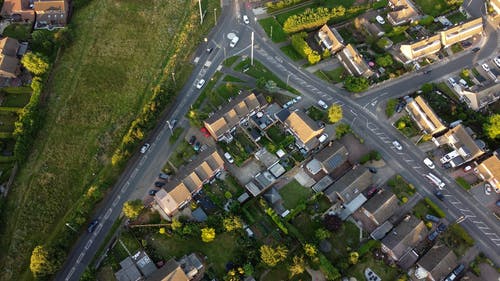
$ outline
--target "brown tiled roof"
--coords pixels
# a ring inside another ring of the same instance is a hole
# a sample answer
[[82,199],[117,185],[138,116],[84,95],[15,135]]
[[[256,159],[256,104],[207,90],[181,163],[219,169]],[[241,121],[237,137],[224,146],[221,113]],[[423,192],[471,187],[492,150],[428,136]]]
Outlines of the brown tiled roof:
[[441,280],[449,274],[457,265],[457,257],[452,250],[447,247],[443,245],[434,245],[417,263],[417,265],[422,268],[429,272],[434,280]]
[[498,156],[499,155],[492,155],[492,156],[482,162],[478,167],[479,173],[483,176],[486,181],[500,189],[500,160]]
[[324,193],[329,199],[333,203],[340,199],[343,203],[347,203],[354,199],[354,198],[372,184],[372,175],[368,169],[360,167],[360,168],[353,169],[348,172],[332,185],[325,190]]
[[442,131],[446,129],[446,128],[433,111],[421,96],[418,96],[406,106],[412,112],[412,116],[419,125],[419,127],[423,128],[426,132],[430,134],[434,134]]
[[28,19],[26,20],[33,21],[34,19],[34,12],[29,6],[31,1],[27,0],[5,0],[3,3],[1,11],[1,15],[4,16],[11,16],[14,14],[20,14],[23,20]]
[[341,49],[344,45],[342,44],[343,40],[340,36],[335,30],[335,34],[334,32],[334,27],[333,30],[326,24],[322,26],[318,32],[318,37],[323,41],[325,45],[329,46],[329,48],[328,48],[332,53],[337,51]]
[[174,186],[167,190],[161,188],[155,195],[155,200],[162,210],[164,210],[167,215],[172,215],[182,203],[191,199],[191,194],[184,184],[177,182],[177,185]]
[[0,55],[0,76],[8,77],[10,78],[14,78],[17,76],[19,68],[19,61],[20,60],[15,57]]
[[388,234],[382,239],[382,244],[393,252],[396,258],[398,259],[414,247],[421,241],[425,238],[428,232],[423,221],[413,216],[411,216],[408,220],[404,220],[399,224]]
[[337,54],[338,58],[341,62],[348,70],[350,72],[354,75],[359,76],[369,76],[373,73],[355,48],[349,43],[344,49]]
[[173,259],[169,259],[165,264],[165,265],[156,271],[150,276],[145,280],[147,281],[189,281],[189,278],[188,278],[178,262],[177,262]]
[[392,216],[396,211],[398,206],[398,202],[397,198],[394,193],[384,190],[377,194],[366,203],[363,206],[364,209],[372,215],[378,224],[381,224]]
[[53,10],[64,11],[66,11],[67,7],[67,2],[64,0],[35,0],[34,3],[34,9],[36,13]]
[[293,111],[287,118],[284,123],[294,132],[300,141],[304,144],[306,144],[317,136],[321,134],[324,129],[320,128],[316,121],[312,120],[305,112],[301,111]]
[[[464,160],[469,160],[474,159],[485,153],[476,143],[474,139],[469,135],[463,126],[460,124],[446,132],[445,137],[448,138],[449,144],[453,146],[457,150],[466,148],[470,155],[470,156]],[[456,141],[456,143],[453,142]]]
[[17,40],[9,37],[5,37],[5,38],[0,39],[0,54],[4,55],[9,56],[15,57],[17,55],[17,51],[19,47],[19,44]]

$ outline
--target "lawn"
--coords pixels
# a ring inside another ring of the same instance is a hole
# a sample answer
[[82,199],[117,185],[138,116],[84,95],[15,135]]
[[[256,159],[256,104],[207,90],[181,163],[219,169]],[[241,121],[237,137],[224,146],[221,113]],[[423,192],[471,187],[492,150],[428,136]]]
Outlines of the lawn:
[[295,180],[294,180],[289,183],[280,189],[279,192],[283,199],[284,207],[290,210],[294,208],[299,204],[306,201],[312,194],[312,190],[301,185]]
[[439,217],[439,213],[438,215],[424,200],[420,200],[414,207],[413,210],[413,214],[417,217],[421,219],[424,219],[425,215],[428,214],[430,214]]
[[343,67],[339,67],[329,71],[323,70],[319,70],[314,73],[316,75],[320,78],[329,82],[334,83],[338,83],[343,82],[343,76],[345,72],[345,70]]
[[320,224],[312,220],[309,214],[305,212],[302,212],[294,218],[291,222],[300,232],[307,239],[314,240],[314,237],[316,229],[320,227]]
[[419,129],[417,124],[411,119],[409,115],[404,115],[404,116],[397,120],[394,124],[395,127],[404,135],[408,138],[411,138],[418,135],[420,133],[420,129]]
[[307,281],[312,280],[310,275],[305,270],[302,274],[294,276],[293,278],[290,278],[290,272],[286,265],[284,263],[280,263],[275,267],[273,268],[263,276],[260,280],[265,281],[287,280],[294,281]]
[[230,57],[225,60],[224,59],[223,65],[226,67],[230,67],[238,60],[239,56],[233,56],[231,57]]
[[310,117],[314,120],[320,120],[326,123],[332,123],[328,121],[328,116],[326,112],[326,111],[320,109],[315,106],[310,106],[307,110],[307,115]]
[[444,13],[450,9],[451,7],[446,2],[446,0],[415,0],[416,4],[421,8],[424,13],[435,17],[440,15]]
[[268,36],[270,37],[273,42],[278,43],[288,40],[288,36],[287,35],[283,30],[282,26],[277,22],[275,18],[271,17],[263,19],[261,19],[258,21]]
[[358,227],[352,222],[347,221],[343,223],[343,224],[340,230],[333,232],[331,236],[328,240],[331,244],[332,248],[331,252],[325,254],[330,260],[333,264],[337,264],[343,262],[348,253],[353,249],[357,249],[360,243],[359,238],[360,231]]
[[19,40],[24,41],[28,40],[30,37],[30,33],[32,28],[31,24],[19,24],[15,23],[10,25],[5,28],[2,35],[5,37],[11,37]]
[[463,12],[458,11],[456,12],[455,12],[446,16],[447,19],[454,24],[458,24],[467,20],[467,16],[462,13]]
[[8,107],[24,107],[29,101],[31,94],[31,90],[30,92],[24,93],[5,93],[4,99],[2,103],[1,102],[1,106]]
[[[40,131],[28,161],[20,170],[9,195],[9,199],[2,215],[1,267],[0,280],[19,280],[32,278],[28,269],[29,258],[35,245],[48,243],[50,239],[63,231],[65,214],[72,210],[85,191],[98,179],[105,179],[112,185],[119,171],[111,166],[111,156],[134,119],[151,96],[151,89],[161,79],[165,65],[172,62],[168,57],[178,45],[177,38],[185,33],[191,44],[182,45],[183,51],[175,57],[176,72],[181,73],[184,66],[189,67],[190,55],[202,38],[202,34],[214,25],[208,16],[206,27],[188,29],[188,33],[179,31],[189,21],[196,22],[197,5],[182,1],[169,2],[154,0],[145,3],[129,0],[120,1],[104,0],[91,2],[73,13],[71,21],[74,26],[72,44],[64,49],[53,69],[51,82],[45,89],[51,96],[46,105],[45,125]],[[212,6],[218,5],[218,1],[210,1]],[[134,19],[132,23],[123,19]]]
[[274,125],[267,129],[266,132],[270,139],[276,144],[280,143],[285,140],[286,137],[283,131],[278,125]]
[[182,141],[177,147],[175,151],[171,156],[169,159],[170,163],[175,167],[178,168],[184,164],[186,164],[196,153],[191,145],[186,141]]
[[292,45],[287,45],[280,48],[282,52],[286,55],[291,59],[294,61],[298,61],[304,58],[294,49]]
[[240,78],[230,75],[225,75],[223,79],[223,81],[230,82],[245,82],[245,81],[240,79]]
[[455,180],[459,186],[460,186],[466,190],[467,191],[471,189],[471,185],[463,178],[461,177],[457,177]]
[[383,280],[398,280],[398,276],[401,274],[397,267],[391,267],[385,264],[383,260],[376,260],[371,252],[367,253],[367,254],[360,258],[358,264],[351,267],[348,271],[350,276],[354,277],[358,280],[366,280],[364,276],[364,270],[369,267]]
[[387,117],[389,118],[393,116],[395,112],[396,106],[398,103],[398,99],[394,98],[392,98],[387,101],[385,112]]
[[409,200],[409,198],[415,194],[415,189],[412,185],[407,183],[400,175],[396,175],[387,182],[387,185],[391,187],[391,191],[395,194],[402,203],[406,203],[405,201]]
[[203,243],[199,237],[190,238],[186,240],[175,236],[169,238],[163,235],[157,234],[153,235],[148,241],[151,246],[155,248],[157,253],[167,260],[171,258],[180,258],[184,255],[196,252],[200,252],[208,258],[207,263],[213,267],[217,276],[225,276],[225,265],[235,257],[235,250],[238,245],[236,237],[229,233],[217,233],[214,241],[210,243]]
[[0,132],[13,132],[15,128],[14,124],[18,119],[18,114],[14,112],[4,111],[0,111]]

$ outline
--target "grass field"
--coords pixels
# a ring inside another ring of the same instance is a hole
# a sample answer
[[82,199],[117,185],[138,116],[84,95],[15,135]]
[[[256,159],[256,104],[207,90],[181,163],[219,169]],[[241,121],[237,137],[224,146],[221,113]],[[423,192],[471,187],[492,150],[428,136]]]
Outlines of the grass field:
[[[28,270],[29,257],[34,246],[46,242],[64,227],[63,217],[95,179],[91,174],[104,171],[110,178],[118,172],[110,173],[110,156],[142,106],[151,96],[150,90],[161,74],[170,48],[175,40],[174,36],[187,20],[196,21],[196,6],[191,6],[189,1],[166,1],[153,0],[146,3],[130,0],[118,1],[93,1],[73,14],[72,21],[75,27],[73,44],[64,50],[53,70],[53,79],[46,89],[52,95],[47,104],[46,123],[34,144],[34,149],[28,161],[20,171],[11,191],[2,218],[0,280],[28,280],[32,278]],[[214,25],[208,16],[206,27],[190,29],[191,43],[201,42],[201,33],[206,31]],[[186,57],[198,44],[192,44],[184,49]]]
[[303,59],[303,57],[294,49],[292,45],[287,45],[280,48],[282,52],[286,55],[291,59],[294,61],[297,61]]
[[436,16],[440,15],[448,10],[450,7],[446,2],[445,0],[415,0],[416,4],[421,8],[424,13],[435,17]]
[[9,93],[5,94],[4,99],[1,105],[1,106],[10,107],[24,107],[29,101],[31,94],[29,91],[28,93],[24,93],[16,94]]
[[270,37],[273,42],[278,43],[286,41],[288,38],[287,34],[284,31],[282,27],[273,17],[269,17],[269,18],[262,19],[258,21],[261,25],[264,30],[265,30],[266,34]]

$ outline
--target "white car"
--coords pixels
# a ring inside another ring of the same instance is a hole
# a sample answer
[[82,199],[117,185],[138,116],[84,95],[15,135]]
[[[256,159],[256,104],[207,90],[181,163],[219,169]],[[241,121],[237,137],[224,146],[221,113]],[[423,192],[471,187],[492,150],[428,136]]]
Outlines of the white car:
[[426,166],[431,169],[435,169],[435,166],[432,160],[428,158],[425,158],[424,161],[423,161]]
[[500,57],[496,57],[495,59],[494,57],[494,61],[498,68],[499,67],[500,69]]
[[196,87],[197,89],[201,89],[204,85],[206,81],[203,79],[201,79],[197,82]]
[[483,69],[487,72],[491,71],[490,70],[489,66],[487,65],[489,64],[483,63],[482,66]]
[[243,15],[243,20],[245,24],[249,24],[250,23],[249,19],[247,15]]
[[321,143],[325,142],[328,138],[328,134],[324,133],[318,138],[318,139],[320,143]]
[[318,105],[322,108],[326,110],[327,108],[328,110],[328,106],[324,101],[320,100],[318,101]]
[[451,77],[449,79],[448,77],[448,81],[452,86],[456,85],[456,81]]
[[403,149],[401,145],[398,141],[394,140],[392,143],[395,148],[400,151]]
[[225,151],[224,156],[229,163],[234,163],[234,160],[231,155],[227,152],[226,153]]
[[380,24],[382,25],[385,24],[385,20],[379,15],[376,17],[376,21]]
[[140,152],[141,154],[145,154],[148,150],[150,148],[150,144],[148,143],[146,143],[141,147]]
[[239,37],[235,36],[234,36],[230,43],[230,47],[232,48],[235,47],[239,40]]

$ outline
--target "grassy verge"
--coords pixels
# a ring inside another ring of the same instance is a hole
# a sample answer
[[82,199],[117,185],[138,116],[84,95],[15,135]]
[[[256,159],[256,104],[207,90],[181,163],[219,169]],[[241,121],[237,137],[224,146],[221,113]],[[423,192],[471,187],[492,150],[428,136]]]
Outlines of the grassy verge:
[[238,60],[239,56],[234,56],[230,57],[225,60],[224,59],[223,66],[228,67],[230,67]]
[[398,100],[394,98],[392,98],[387,101],[385,112],[387,117],[389,118],[393,116],[395,112],[395,108],[398,103]]
[[410,138],[416,136],[420,131],[418,127],[415,123],[410,117],[409,115],[404,115],[404,116],[397,120],[394,124],[397,129],[404,135],[408,138]]
[[177,140],[184,131],[184,128],[180,127],[176,127],[173,131],[173,133],[169,138],[169,143],[173,143],[177,141]]
[[292,45],[287,45],[280,48],[282,52],[286,55],[291,59],[294,61],[298,61],[304,58],[294,49]]
[[[75,205],[85,195],[98,197],[103,194],[94,194],[96,181],[106,182],[110,187],[121,169],[111,166],[110,157],[142,107],[152,97],[151,88],[158,84],[166,63],[172,62],[167,55],[171,53],[180,30],[188,20],[196,21],[196,6],[182,2],[168,3],[154,0],[145,4],[132,1],[117,2],[109,0],[91,2],[74,13],[71,22],[78,26],[73,35],[74,43],[67,47],[61,55],[53,70],[51,83],[46,87],[51,96],[46,107],[46,126],[42,128],[34,145],[36,149],[20,172],[11,192],[2,219],[2,251],[0,280],[16,280],[31,279],[28,263],[34,245],[50,243],[63,233],[65,215],[73,217]],[[191,44],[184,46],[183,54],[176,57],[178,65],[189,65],[189,55],[201,39],[200,33],[209,29],[207,22],[207,28],[190,29]],[[134,18],[134,24],[125,23],[122,18]],[[86,224],[85,217],[78,224]],[[151,40],[151,34],[156,36],[157,40]],[[69,240],[59,242],[67,245]],[[96,56],[95,50],[102,50]],[[89,193],[84,193],[91,186]]]
[[223,81],[230,82],[246,82],[240,79],[240,78],[232,76],[233,75],[226,75],[225,77],[224,75]]
[[283,30],[282,26],[277,22],[275,18],[271,17],[263,19],[262,19],[258,21],[266,33],[271,39],[273,42],[278,43],[288,40],[288,36],[287,35]]
[[447,11],[451,8],[446,2],[446,0],[415,0],[416,4],[421,8],[424,13],[435,17],[442,14]]
[[469,191],[471,189],[471,185],[463,178],[461,177],[457,177],[455,180],[459,186],[460,186],[466,190]]
[[342,67],[340,67],[329,71],[321,70],[316,71],[314,74],[320,78],[326,81],[333,83],[339,83],[343,81],[343,76],[346,70]]

